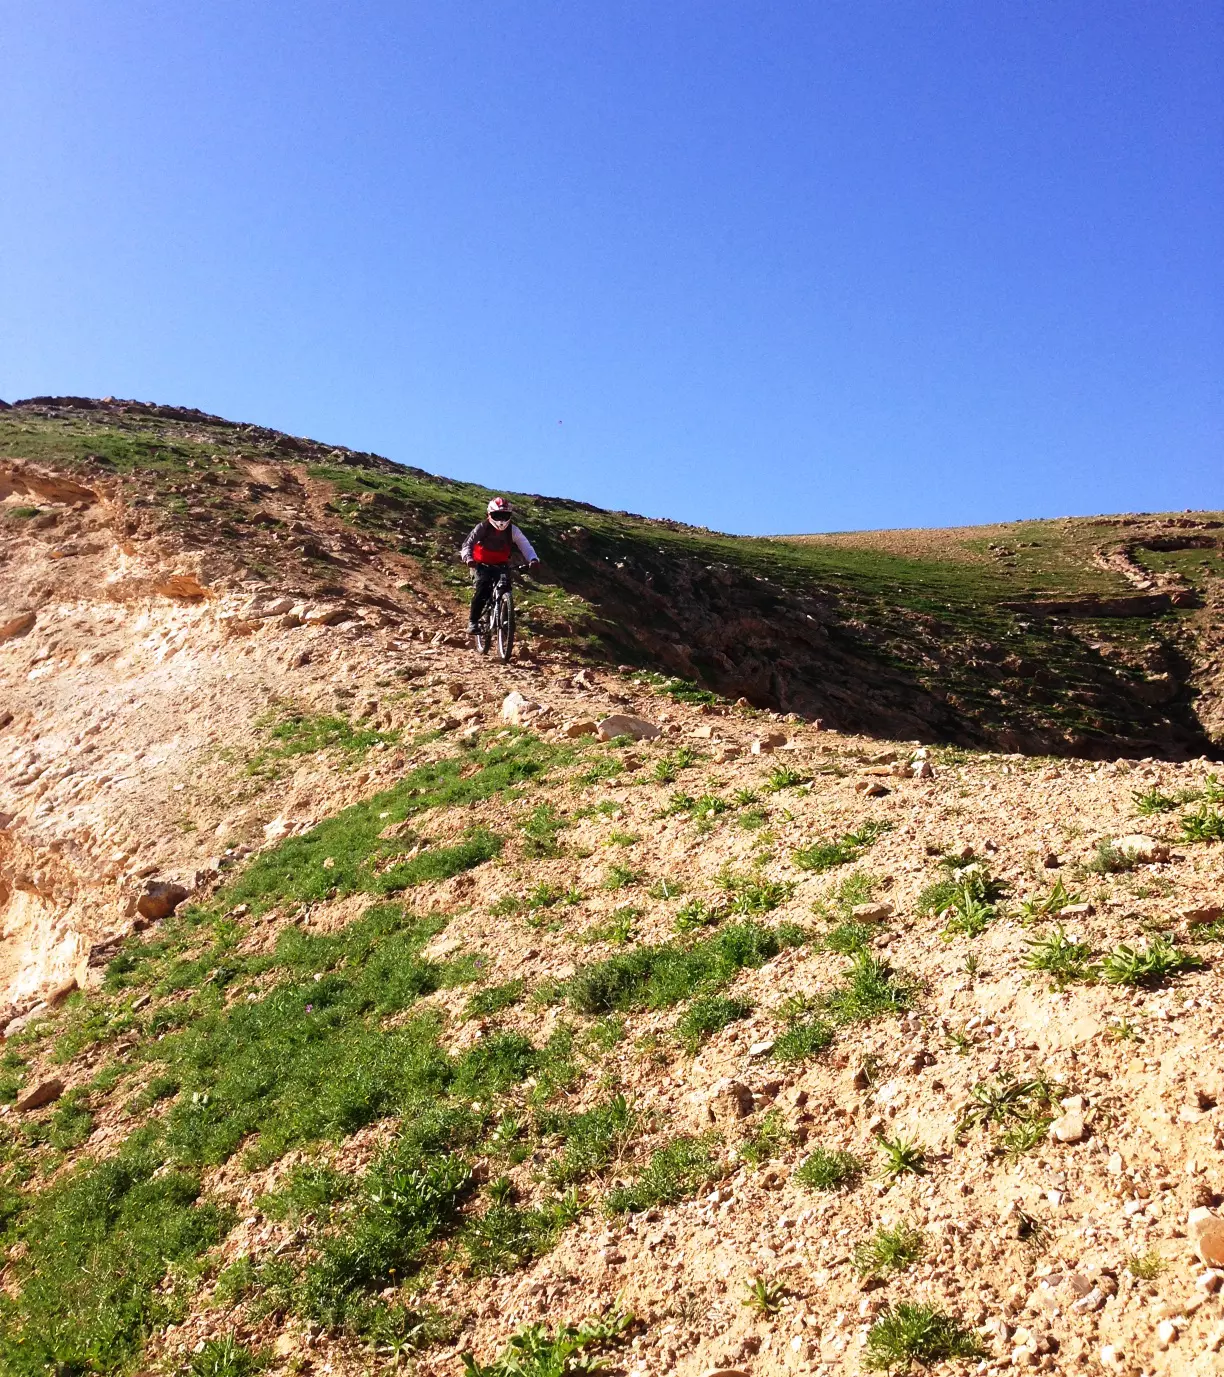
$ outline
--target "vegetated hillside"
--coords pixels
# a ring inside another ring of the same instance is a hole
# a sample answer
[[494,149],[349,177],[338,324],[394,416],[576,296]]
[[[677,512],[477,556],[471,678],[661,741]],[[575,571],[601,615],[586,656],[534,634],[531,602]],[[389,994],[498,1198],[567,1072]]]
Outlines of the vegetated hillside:
[[[876,550],[856,565],[842,544],[920,542],[916,532],[783,544],[738,541],[536,501],[530,525],[566,572],[533,594],[531,654],[503,667],[453,637],[462,591],[445,563],[480,493],[205,417],[92,404],[9,410],[0,471],[0,976],[7,991],[0,1073],[0,1372],[244,1377],[252,1372],[557,1377],[590,1359],[635,1373],[853,1374],[874,1371],[1213,1374],[1224,1355],[1224,1142],[1219,953],[1224,934],[1224,788],[1208,759],[1135,761],[1038,758],[833,730],[630,664],[652,653],[581,596],[600,559],[561,540],[574,525],[664,549],[669,569],[704,569],[703,545],[832,569],[866,609]],[[630,713],[661,730],[635,743],[632,723],[592,732],[610,713]],[[749,598],[756,580],[726,554],[729,596]],[[936,577],[920,548],[886,552]]]
[[[948,532],[889,532],[780,540],[744,539],[549,498],[521,496],[522,519],[547,562],[541,580],[527,592],[531,626],[542,641],[592,658],[657,667],[727,697],[824,720],[831,726],[1028,752],[1186,757],[1213,750],[1224,737],[1221,514],[1087,518]],[[305,591],[363,590],[393,616],[426,604],[452,608],[466,586],[453,552],[487,501],[488,491],[362,454],[179,409],[77,399],[35,399],[0,415],[0,455],[53,467],[122,501],[132,535],[158,534],[208,553],[211,578],[290,578]]]

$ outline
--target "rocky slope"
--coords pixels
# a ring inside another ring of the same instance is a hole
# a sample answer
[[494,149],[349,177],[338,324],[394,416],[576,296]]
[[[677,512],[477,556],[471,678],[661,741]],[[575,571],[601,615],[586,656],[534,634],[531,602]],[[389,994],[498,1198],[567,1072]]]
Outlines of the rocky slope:
[[[920,533],[747,543],[538,500],[530,512],[558,580],[528,593],[527,654],[502,667],[453,642],[461,589],[441,561],[481,494],[365,457],[181,411],[60,400],[0,415],[4,599],[0,627],[0,902],[6,925],[0,1370],[116,1371],[279,1372],[457,1371],[491,1364],[523,1327],[604,1318],[590,1346],[626,1372],[850,1372],[917,1359],[946,1370],[1212,1373],[1224,1362],[1219,953],[1224,801],[1207,756],[1215,574],[1159,548],[1171,522],[1067,527],[1057,557],[997,532],[967,537],[962,563],[932,561]],[[1100,701],[1080,705],[1008,668],[988,634],[1041,641]],[[1007,732],[1104,761],[968,749]],[[558,1371],[540,1337],[517,1341],[525,1372]],[[1139,618],[1129,596],[1166,598]]]

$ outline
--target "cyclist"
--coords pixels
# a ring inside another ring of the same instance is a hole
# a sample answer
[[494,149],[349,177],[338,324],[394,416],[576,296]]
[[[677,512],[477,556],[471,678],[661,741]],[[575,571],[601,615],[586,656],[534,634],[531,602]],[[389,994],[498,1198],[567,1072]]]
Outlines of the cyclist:
[[497,497],[488,502],[486,519],[475,526],[461,547],[460,558],[473,570],[474,594],[471,602],[467,632],[471,635],[477,634],[479,619],[491,598],[496,581],[509,566],[513,551],[517,550],[529,568],[538,567],[539,558],[524,534],[513,522],[513,509],[507,498]]

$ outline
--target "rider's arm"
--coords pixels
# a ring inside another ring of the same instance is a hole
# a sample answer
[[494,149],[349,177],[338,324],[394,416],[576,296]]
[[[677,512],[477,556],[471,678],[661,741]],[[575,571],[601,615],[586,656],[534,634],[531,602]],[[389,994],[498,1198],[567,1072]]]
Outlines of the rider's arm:
[[512,526],[512,537],[514,544],[525,561],[530,564],[539,562],[539,557],[521,530],[516,526]]
[[473,560],[473,549],[476,543],[480,527],[479,523],[470,533],[461,547],[460,556],[462,562],[469,565]]

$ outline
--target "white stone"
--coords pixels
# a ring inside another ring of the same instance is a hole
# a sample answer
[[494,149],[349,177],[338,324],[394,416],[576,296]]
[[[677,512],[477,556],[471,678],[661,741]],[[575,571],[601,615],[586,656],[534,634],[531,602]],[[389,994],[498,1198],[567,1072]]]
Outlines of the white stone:
[[598,723],[597,731],[600,740],[607,741],[619,737],[629,737],[636,741],[654,739],[662,733],[660,727],[643,719],[626,714],[613,714]]
[[1052,1123],[1049,1132],[1051,1137],[1060,1142],[1067,1143],[1076,1143],[1082,1140],[1085,1135],[1085,1127],[1082,1113],[1073,1111],[1064,1114]]
[[1117,850],[1139,863],[1144,864],[1163,862],[1169,860],[1170,850],[1169,845],[1146,834],[1131,834],[1117,840],[1114,844]]

